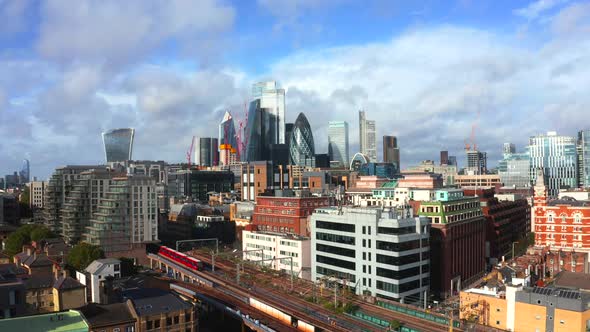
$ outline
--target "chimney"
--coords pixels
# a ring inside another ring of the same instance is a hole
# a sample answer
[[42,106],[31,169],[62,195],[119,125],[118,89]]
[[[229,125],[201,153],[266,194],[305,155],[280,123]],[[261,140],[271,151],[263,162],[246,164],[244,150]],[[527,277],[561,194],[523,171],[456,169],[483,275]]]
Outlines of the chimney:
[[26,252],[28,256],[31,256],[32,254],[32,249],[30,247],[26,247]]

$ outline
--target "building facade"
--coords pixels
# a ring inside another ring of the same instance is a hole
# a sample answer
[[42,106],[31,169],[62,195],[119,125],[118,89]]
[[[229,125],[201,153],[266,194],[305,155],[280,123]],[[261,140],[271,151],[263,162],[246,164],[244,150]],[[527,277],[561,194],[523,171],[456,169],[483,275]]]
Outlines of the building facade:
[[340,283],[353,289],[356,294],[365,294],[408,303],[420,302],[428,292],[430,283],[430,267],[429,224],[428,219],[414,216],[411,208],[391,209],[386,210],[378,209],[343,207],[341,211],[337,208],[322,208],[315,211],[311,219],[311,235],[312,281],[334,278]]
[[473,175],[458,175],[454,177],[455,185],[462,188],[467,187],[491,188],[501,184],[500,176],[497,174],[477,174]]
[[331,163],[332,162],[339,167],[344,167],[348,166],[350,160],[349,149],[349,127],[347,121],[330,121],[328,129],[328,136],[329,152],[328,152]]
[[500,178],[500,182],[506,187],[519,188],[528,188],[532,187],[530,173],[530,156],[526,153],[505,153],[503,160],[500,161],[498,167],[498,174]]
[[576,141],[574,137],[564,136],[558,136],[556,132],[549,132],[545,135],[530,136],[528,150],[530,158],[530,170],[531,182],[535,183],[537,175],[537,169],[542,169],[546,184],[548,188],[548,193],[550,197],[556,197],[560,188],[574,188],[578,186],[578,159],[576,147]]
[[44,207],[44,203],[45,189],[47,185],[48,181],[33,181],[29,183],[30,197],[29,196],[30,207],[33,208],[41,209]]
[[[210,137],[195,137],[195,143],[193,154],[193,164],[202,166],[206,167],[217,166],[219,162],[220,151],[218,149],[222,150],[221,153],[226,153],[221,149],[221,145],[218,144],[218,139]],[[229,148],[230,155],[233,153],[235,156],[236,151]]]
[[315,167],[315,148],[312,130],[308,121],[304,114],[300,113],[295,121],[291,135],[289,139],[289,154],[290,164],[295,165],[302,166]]
[[579,177],[579,187],[590,188],[590,130],[583,130],[578,133],[578,161],[579,165],[578,169]]
[[133,143],[135,130],[132,128],[122,128],[120,129],[115,129],[102,133],[105,155],[105,159],[107,163],[116,162],[124,162],[122,161],[132,160]]
[[507,142],[503,144],[503,155],[512,154],[516,153],[516,149],[515,144]]
[[240,160],[239,156],[241,149],[237,141],[237,134],[233,118],[227,110],[219,126],[218,141],[219,146],[214,150],[218,151],[218,165],[229,165]]
[[469,150],[466,152],[467,162],[467,170],[475,174],[487,174],[487,153],[475,150]]
[[373,161],[377,161],[377,153],[376,130],[376,122],[373,120],[366,120],[366,112],[361,110],[359,113],[359,140],[360,152],[366,155]]
[[446,164],[436,165],[434,161],[430,160],[425,160],[418,165],[409,167],[403,172],[430,172],[434,173],[441,174],[443,179],[443,185],[448,186],[455,184],[455,178],[458,174],[457,165],[452,165]]
[[289,168],[282,165],[274,165],[273,162],[267,161],[259,161],[241,165],[241,192],[243,201],[256,201],[258,196],[268,190],[289,188],[289,181],[290,177]]
[[400,152],[398,144],[397,136],[383,136],[383,162],[388,163],[392,163],[396,165],[399,170],[400,168]]

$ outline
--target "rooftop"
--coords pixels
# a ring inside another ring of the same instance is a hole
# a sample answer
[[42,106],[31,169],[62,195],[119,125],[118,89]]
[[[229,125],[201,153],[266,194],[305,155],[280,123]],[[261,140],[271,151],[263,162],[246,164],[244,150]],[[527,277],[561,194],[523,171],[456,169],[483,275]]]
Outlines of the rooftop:
[[120,324],[130,322],[135,322],[135,319],[132,315],[126,303],[118,303],[105,305],[93,303],[90,303],[80,309],[80,310],[86,319],[94,329],[98,329],[104,326],[108,326],[116,324]]
[[162,313],[173,312],[183,310],[191,309],[192,305],[182,300],[177,296],[168,291],[161,290],[159,289],[148,288],[144,289],[134,289],[126,291],[123,294],[124,298],[131,299],[136,310],[139,316],[145,316],[154,315]]
[[0,320],[0,331],[17,331],[25,329],[28,332],[85,332],[89,331],[89,326],[82,315],[79,311],[69,310],[70,311],[55,313],[38,315],[4,319]]
[[120,260],[113,258],[106,258],[104,259],[98,259],[92,262],[85,270],[87,272],[91,274],[100,274],[104,268],[105,269],[108,265],[115,264],[120,264],[121,262]]
[[553,200],[548,202],[548,205],[552,206],[563,205],[582,207],[590,207],[590,201],[576,200],[575,198],[567,196],[563,196],[562,198]]
[[557,287],[570,289],[574,289],[579,290],[579,289],[586,290],[590,290],[590,274],[565,271],[560,271],[556,276],[553,284]]

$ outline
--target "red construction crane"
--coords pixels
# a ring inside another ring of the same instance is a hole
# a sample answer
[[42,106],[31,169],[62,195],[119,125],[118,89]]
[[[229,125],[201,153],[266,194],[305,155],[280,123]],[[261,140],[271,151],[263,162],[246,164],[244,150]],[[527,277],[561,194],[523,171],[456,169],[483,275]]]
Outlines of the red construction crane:
[[[244,119],[243,119],[239,121],[239,126],[236,135],[236,139],[238,147],[237,148],[238,160],[242,160],[240,158],[241,155],[245,150],[248,143],[248,135],[244,135],[244,131],[247,126],[248,122],[248,115],[247,102],[244,102]],[[241,138],[244,137],[244,139]]]
[[195,140],[195,136],[193,136],[192,139],[190,147],[186,154],[188,167],[190,168],[191,165],[192,155],[194,147]]
[[467,151],[474,150],[472,151],[477,151],[477,145],[475,141],[475,137],[476,129],[478,125],[480,115],[480,111],[478,111],[476,120],[472,123],[470,136],[469,140],[465,139],[465,150]]

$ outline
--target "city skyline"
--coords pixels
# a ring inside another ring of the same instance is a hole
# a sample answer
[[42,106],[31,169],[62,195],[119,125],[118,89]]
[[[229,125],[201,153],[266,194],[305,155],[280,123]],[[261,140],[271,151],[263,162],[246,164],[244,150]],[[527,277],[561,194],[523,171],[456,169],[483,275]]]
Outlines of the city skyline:
[[[217,125],[227,109],[240,119],[253,82],[275,79],[286,89],[285,122],[293,122],[298,113],[305,112],[316,138],[316,152],[327,152],[328,121],[348,121],[351,133],[358,132],[357,109],[366,109],[369,118],[377,121],[377,136],[394,135],[404,142],[402,168],[425,159],[435,159],[441,149],[464,160],[462,147],[473,123],[478,122],[476,137],[479,149],[487,152],[491,168],[502,158],[501,144],[511,142],[522,150],[530,136],[553,130],[570,137],[590,126],[583,113],[590,103],[584,91],[590,37],[583,33],[590,7],[587,3],[554,1],[466,2],[391,5],[377,1],[363,5],[336,1],[326,3],[304,2],[271,7],[267,1],[222,3],[212,0],[197,3],[174,1],[169,4],[136,2],[119,11],[107,3],[79,2],[78,6],[89,6],[86,12],[60,3],[46,4],[23,1],[7,1],[0,5],[0,18],[8,18],[0,36],[4,52],[0,57],[0,131],[6,135],[0,148],[3,175],[19,169],[23,158],[31,159],[31,175],[46,179],[57,165],[98,163],[102,160],[100,133],[111,128],[136,127],[135,158],[183,162],[192,136],[215,137]],[[133,17],[160,24],[143,26],[133,33],[116,28]],[[85,13],[99,12],[113,19],[109,27]],[[358,135],[350,135],[351,154],[358,152]],[[269,36],[264,44],[257,40],[260,34]],[[117,37],[111,39],[97,38],[106,35]],[[380,138],[376,151],[382,151]],[[350,30],[360,25],[366,28]]]

